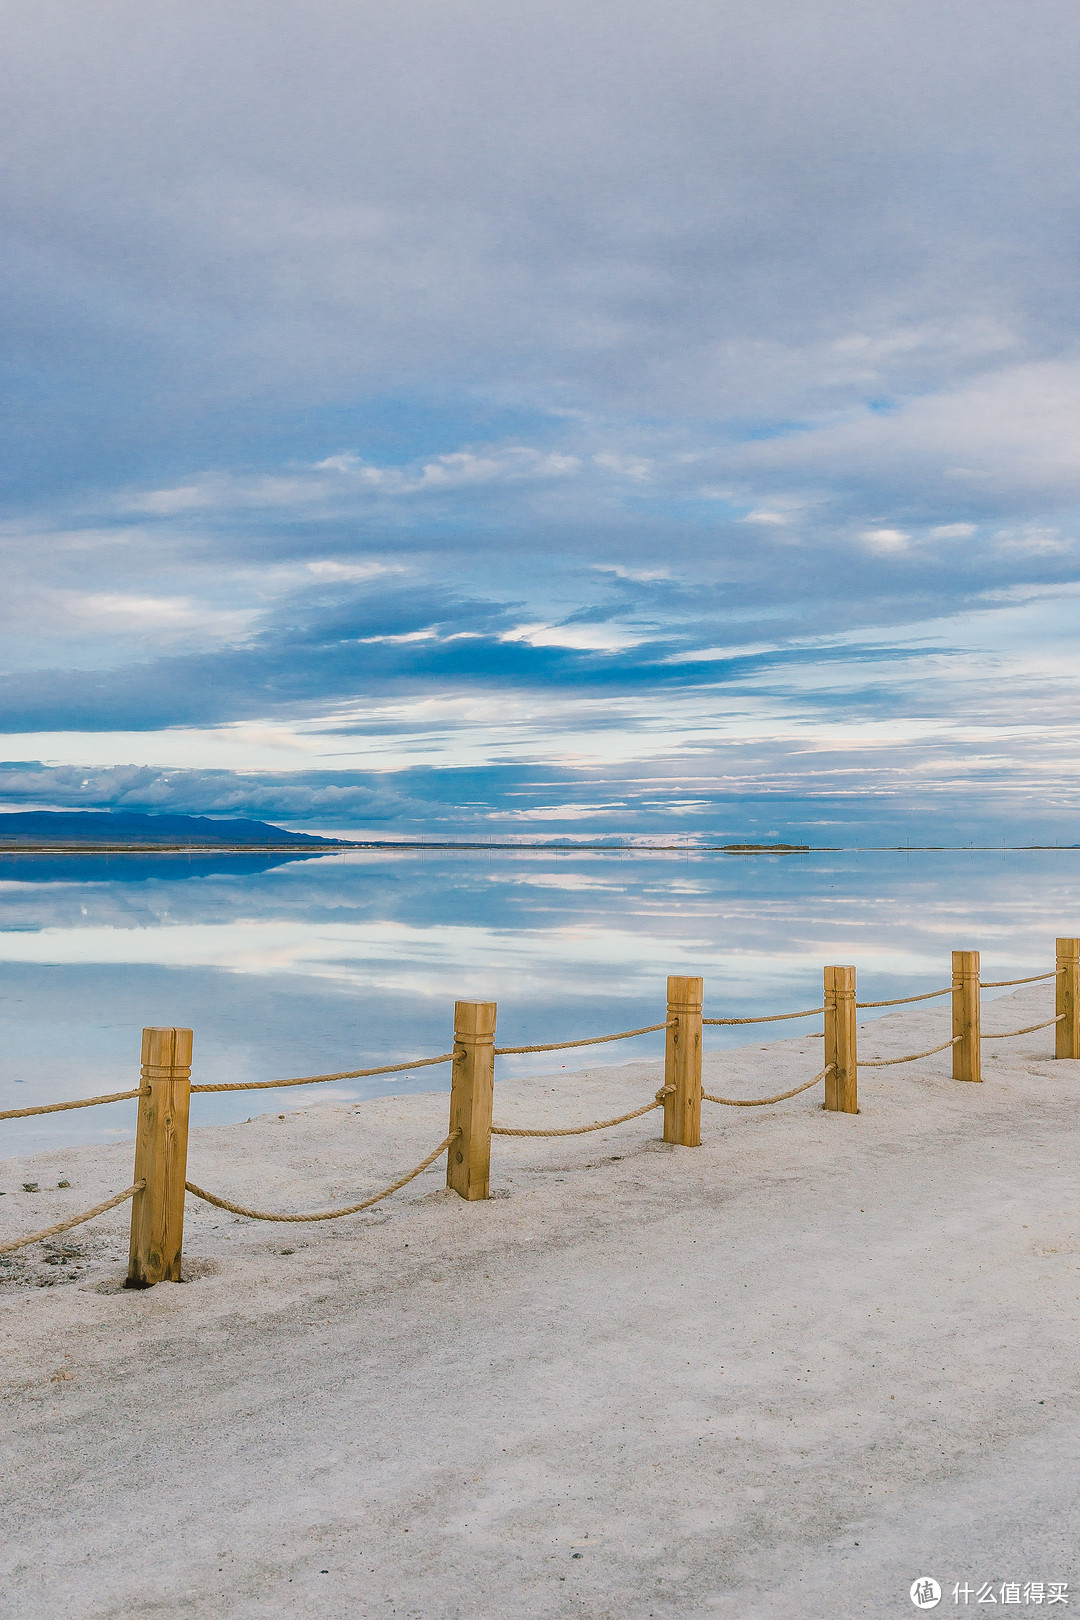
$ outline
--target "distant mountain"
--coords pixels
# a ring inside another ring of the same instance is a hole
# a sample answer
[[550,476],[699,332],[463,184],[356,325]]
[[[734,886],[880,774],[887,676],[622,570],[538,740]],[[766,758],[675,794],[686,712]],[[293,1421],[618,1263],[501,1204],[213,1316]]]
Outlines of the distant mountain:
[[115,811],[32,811],[0,813],[0,847],[14,843],[84,843],[212,845],[322,845],[336,842],[312,835],[285,831],[273,825],[249,819],[214,819],[209,817]]

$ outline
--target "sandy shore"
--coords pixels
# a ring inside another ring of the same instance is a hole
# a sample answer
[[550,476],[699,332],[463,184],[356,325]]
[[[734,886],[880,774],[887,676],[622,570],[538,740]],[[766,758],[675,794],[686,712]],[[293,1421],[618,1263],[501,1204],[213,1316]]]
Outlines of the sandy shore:
[[[931,1574],[947,1589],[938,1613],[955,1612],[953,1582],[1063,1581],[1079,1604],[1080,1345],[1080,1062],[1052,1060],[1052,1031],[985,1046],[982,1087],[948,1080],[948,1055],[862,1075],[859,1116],[825,1115],[818,1090],[770,1109],[707,1109],[700,1150],[660,1144],[657,1114],[582,1139],[495,1141],[492,1201],[469,1205],[444,1191],[441,1163],[383,1206],[335,1224],[301,1227],[249,1223],[188,1199],[187,1285],[123,1292],[126,1208],[2,1267],[6,1513],[0,1584],[3,1613],[25,1620],[275,1616],[508,1620],[911,1615],[910,1581]],[[446,1095],[430,1094],[319,1108],[193,1131],[189,1175],[207,1188],[272,1209],[315,1209],[363,1195],[423,1156],[446,1132]],[[130,1182],[131,1145],[53,1151],[0,1164],[0,1235],[17,1235],[95,1202]],[[499,1085],[495,1118],[504,1123],[579,1123],[635,1106],[657,1087],[657,1064],[626,1064]],[[707,1059],[707,1085],[740,1096],[782,1089],[820,1068],[821,1040],[797,1037]],[[947,1001],[879,1020],[863,1036],[864,1055],[893,1055],[947,1038]],[[1051,988],[1038,984],[985,1009],[984,1029],[1007,1029],[1051,1015]]]

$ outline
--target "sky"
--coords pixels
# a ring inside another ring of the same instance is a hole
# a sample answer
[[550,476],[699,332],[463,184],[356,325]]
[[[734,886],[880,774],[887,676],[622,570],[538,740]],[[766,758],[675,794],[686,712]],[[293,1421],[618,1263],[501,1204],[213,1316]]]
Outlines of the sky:
[[1072,0],[795,0],[554,3],[422,0],[158,5],[0,2],[0,192],[3,198],[0,808],[101,807],[258,816],[300,828],[391,837],[777,839],[812,842],[1079,842],[1077,601],[1080,596],[1079,12]]

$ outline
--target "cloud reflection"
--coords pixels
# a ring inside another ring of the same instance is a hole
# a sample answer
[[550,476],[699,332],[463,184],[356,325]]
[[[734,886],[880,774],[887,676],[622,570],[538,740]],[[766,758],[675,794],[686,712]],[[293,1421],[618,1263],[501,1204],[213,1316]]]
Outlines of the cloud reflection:
[[[142,1024],[189,1023],[196,1031],[196,1068],[203,1081],[274,1078],[401,1061],[448,1049],[454,999],[497,999],[502,1038],[511,1044],[570,1038],[660,1020],[668,972],[702,973],[713,1012],[765,1012],[815,1004],[825,962],[854,962],[869,996],[907,993],[948,983],[951,948],[982,948],[987,978],[1039,971],[1051,963],[1054,934],[1075,932],[1080,908],[1080,868],[1075,854],[800,857],[490,856],[364,856],[308,860],[263,873],[32,885],[8,882],[0,892],[5,1068],[0,1107],[123,1088],[133,1081]],[[313,1101],[446,1085],[441,1070],[332,1087],[204,1098],[198,1117],[224,1120]],[[95,1139],[132,1123],[126,1106],[4,1126],[10,1149]],[[569,1067],[657,1055],[659,1036],[595,1054],[569,1054]],[[536,1072],[537,1058],[501,1059],[502,1073]],[[716,1030],[709,1045],[742,1044],[746,1032]]]

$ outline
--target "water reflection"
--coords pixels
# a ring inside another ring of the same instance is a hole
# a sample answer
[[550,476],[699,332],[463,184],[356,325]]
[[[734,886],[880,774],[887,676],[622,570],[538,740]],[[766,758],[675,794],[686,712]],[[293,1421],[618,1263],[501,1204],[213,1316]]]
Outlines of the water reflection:
[[80,882],[98,882],[137,883],[155,880],[166,881],[218,876],[252,876],[303,857],[288,855],[263,855],[233,852],[219,855],[178,852],[163,853],[154,851],[119,854],[102,852],[83,854],[13,852],[0,850],[0,876],[5,888],[13,881],[34,885]]
[[[1036,972],[1051,966],[1054,935],[1080,933],[1080,852],[867,854],[746,857],[481,851],[449,854],[363,852],[290,858],[83,857],[0,857],[0,1012],[5,1042],[0,1107],[19,1107],[133,1085],[141,1025],[177,1023],[195,1028],[195,1067],[201,1080],[260,1079],[388,1062],[448,1049],[454,998],[498,999],[500,1039],[510,1044],[569,1038],[660,1019],[667,972],[700,972],[706,979],[707,1012],[756,1012],[811,1005],[819,998],[823,963],[854,962],[867,998],[908,993],[946,983],[951,948],[981,948],[986,978]],[[198,1120],[234,1119],[327,1096],[354,1097],[447,1084],[439,1069],[328,1087],[201,1098]],[[131,1134],[134,1104],[3,1124],[4,1153]],[[568,1067],[660,1053],[659,1035],[594,1054],[566,1054]],[[537,1058],[501,1059],[502,1074],[536,1070]],[[711,1031],[713,1046],[761,1038],[738,1031]]]

